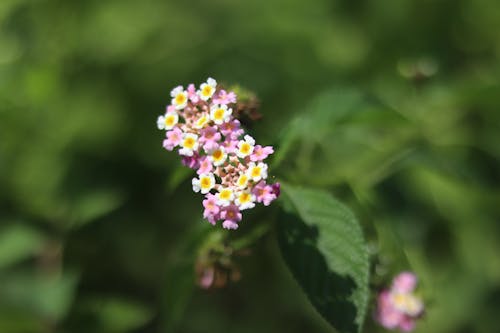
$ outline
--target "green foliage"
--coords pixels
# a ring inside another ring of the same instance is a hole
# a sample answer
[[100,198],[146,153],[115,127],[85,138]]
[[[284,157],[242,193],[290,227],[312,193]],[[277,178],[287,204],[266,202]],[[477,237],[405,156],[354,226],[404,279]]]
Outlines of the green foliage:
[[153,314],[152,311],[142,304],[138,303],[139,302],[113,297],[95,297],[82,301],[83,311],[86,311],[89,315],[93,315],[99,323],[103,332],[129,332],[142,326],[151,320]]
[[[459,1],[398,1],[300,0],[207,1],[112,0],[108,1],[4,0],[0,2],[0,332],[24,333],[129,331],[134,332],[322,332],[330,330],[296,286],[270,236],[251,244],[244,236],[275,227],[277,205],[257,209],[253,215],[245,213],[242,228],[232,234],[236,246],[251,248],[234,262],[241,268],[242,281],[218,292],[201,290],[192,284],[195,258],[213,228],[201,222],[202,204],[190,187],[191,170],[182,167],[177,156],[162,149],[163,133],[155,130],[155,121],[170,99],[169,92],[175,85],[204,81],[209,75],[228,86],[241,85],[241,93],[254,92],[260,101],[261,121],[244,124],[260,144],[275,146],[268,173],[296,186],[329,193],[352,209],[362,227],[371,261],[370,294],[387,284],[399,269],[413,269],[420,277],[421,292],[428,305],[425,317],[418,323],[416,333],[496,332],[500,287],[500,173],[500,41],[500,7],[497,0]],[[383,332],[373,323],[367,306],[364,325],[366,332]],[[303,213],[291,203],[296,213],[286,219],[306,223]],[[324,247],[321,253],[326,257],[337,254]]]
[[279,217],[280,221],[278,230],[282,255],[299,283],[308,296],[311,302],[327,321],[340,332],[361,332],[366,312],[369,297],[368,286],[369,270],[368,255],[360,226],[353,214],[348,208],[337,201],[328,193],[324,191],[294,187],[286,184],[283,188],[287,200],[291,203],[291,212],[284,213]]
[[3,229],[0,233],[0,270],[10,265],[28,258],[36,254],[41,249],[44,242],[44,238],[42,234],[30,227],[18,224],[14,224],[3,227]]

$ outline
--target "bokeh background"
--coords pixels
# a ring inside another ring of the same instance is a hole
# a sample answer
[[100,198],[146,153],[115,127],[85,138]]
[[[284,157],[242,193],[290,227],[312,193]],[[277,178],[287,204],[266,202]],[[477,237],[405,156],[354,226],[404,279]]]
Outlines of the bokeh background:
[[[191,192],[189,174],[180,166],[179,157],[162,149],[162,133],[156,129],[156,118],[169,102],[169,91],[178,84],[201,83],[210,75],[227,86],[238,84],[260,97],[262,119],[247,125],[259,143],[274,145],[277,152],[271,162],[272,174],[291,183],[328,189],[353,209],[363,226],[372,256],[372,290],[385,285],[398,269],[414,269],[421,278],[420,291],[427,303],[427,313],[418,325],[417,332],[497,332],[500,297],[500,5],[497,0],[369,0],[131,1],[1,0],[0,5],[0,333],[35,332],[329,332],[329,327],[309,304],[281,260],[273,230],[250,247],[248,254],[234,259],[242,279],[219,290],[203,290],[195,286],[193,268],[199,245],[211,228],[201,220],[201,199]],[[273,224],[277,204],[247,217],[248,225]],[[367,332],[380,332],[369,315],[365,324]]]

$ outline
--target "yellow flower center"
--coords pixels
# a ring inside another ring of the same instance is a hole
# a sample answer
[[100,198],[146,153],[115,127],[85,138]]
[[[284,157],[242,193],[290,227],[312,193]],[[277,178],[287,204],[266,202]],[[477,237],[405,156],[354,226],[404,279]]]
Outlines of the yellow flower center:
[[248,180],[248,177],[245,175],[241,175],[238,180],[238,186],[245,186]]
[[228,189],[225,189],[220,192],[219,197],[222,200],[229,200],[231,197],[232,191]]
[[205,116],[203,116],[199,119],[198,119],[197,123],[196,123],[198,127],[203,127],[208,121],[207,117]]
[[186,102],[186,97],[184,93],[180,93],[176,95],[175,100],[176,104],[179,105],[180,105]]
[[241,194],[240,193],[239,199],[240,203],[245,203],[250,201],[251,199],[251,197],[249,193],[245,192]]
[[171,115],[170,115],[166,117],[165,118],[165,125],[168,127],[173,127],[171,126],[175,125],[175,116]]
[[251,176],[254,177],[259,177],[261,174],[261,167],[260,167],[257,166],[253,168],[251,172]]
[[245,142],[243,143],[242,143],[240,147],[240,151],[241,153],[246,155],[250,153],[251,147],[251,145]]
[[200,184],[201,188],[206,189],[211,187],[211,179],[208,177],[204,177],[200,180]]
[[185,138],[183,145],[184,147],[189,149],[193,149],[196,141],[195,140],[195,139],[191,137],[186,137],[188,138]]
[[225,109],[220,108],[218,109],[214,112],[214,118],[219,119],[223,119],[225,111],[223,110]]
[[212,93],[213,88],[211,86],[207,85],[202,89],[202,94],[205,96],[210,96]]
[[221,160],[223,157],[223,152],[219,149],[215,151],[212,155],[213,158],[217,161]]
[[396,294],[394,298],[394,302],[399,305],[403,305],[404,304],[405,298],[403,294]]

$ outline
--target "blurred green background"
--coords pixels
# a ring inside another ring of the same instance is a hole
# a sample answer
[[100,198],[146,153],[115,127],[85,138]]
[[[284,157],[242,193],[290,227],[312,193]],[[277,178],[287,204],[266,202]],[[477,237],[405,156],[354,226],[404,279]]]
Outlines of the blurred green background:
[[[201,220],[201,198],[191,192],[189,175],[182,171],[178,156],[162,149],[162,133],[156,129],[156,119],[170,99],[168,91],[178,84],[202,83],[209,75],[228,85],[238,84],[258,94],[263,118],[248,127],[259,143],[274,145],[277,152],[271,162],[271,173],[291,183],[326,188],[351,207],[363,225],[372,256],[372,283],[374,290],[387,283],[398,269],[413,269],[421,278],[420,290],[428,309],[416,332],[498,332],[500,294],[500,5],[497,0],[401,0],[397,1],[299,0],[129,1],[0,0],[0,333],[34,332],[329,332],[328,325],[314,311],[282,262],[272,231],[251,247],[251,254],[233,259],[243,278],[221,290],[202,290],[194,286],[193,267],[197,249],[211,227]],[[245,217],[248,226],[272,223],[278,204]],[[367,332],[380,332],[369,315],[365,324]],[[231,235],[237,238],[249,230],[243,228]]]

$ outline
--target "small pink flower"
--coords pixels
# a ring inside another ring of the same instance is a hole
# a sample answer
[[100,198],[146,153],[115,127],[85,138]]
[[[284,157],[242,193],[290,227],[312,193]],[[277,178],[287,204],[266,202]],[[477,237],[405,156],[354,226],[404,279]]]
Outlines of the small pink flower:
[[174,147],[178,146],[182,140],[183,132],[177,127],[176,127],[171,130],[166,132],[166,138],[163,142],[163,147],[168,150],[170,151],[174,149]]
[[176,111],[176,109],[174,105],[168,105],[166,108],[166,112],[169,113],[175,113]]
[[221,134],[218,132],[217,127],[213,126],[209,127],[207,127],[201,130],[201,136],[199,140],[199,142],[203,144],[203,148],[206,152],[209,151],[216,149],[221,139]]
[[232,140],[229,138],[225,140],[222,145],[227,153],[235,153],[237,149],[238,141],[236,140]]
[[233,120],[226,122],[219,126],[221,132],[225,137],[229,137],[233,139],[236,139],[244,133],[244,130],[240,128],[240,121],[236,119],[233,119]]
[[199,97],[196,92],[196,89],[194,84],[189,84],[187,88],[188,98],[192,101],[190,102],[196,103],[199,101]]
[[211,224],[215,225],[217,220],[219,219],[219,216],[220,208],[217,204],[217,200],[216,196],[210,193],[208,193],[205,200],[203,201],[203,205],[205,209],[203,215]]
[[392,289],[402,293],[406,293],[411,292],[415,289],[417,283],[417,279],[416,275],[410,272],[402,272],[395,277],[393,281],[392,288]]
[[263,147],[260,145],[256,145],[254,148],[252,155],[250,155],[250,160],[255,162],[257,161],[261,161],[268,157],[269,155],[274,153],[273,147],[269,146]]
[[214,282],[215,270],[213,267],[205,267],[201,273],[200,271],[200,275],[198,279],[198,283],[201,288],[206,289],[210,288]]
[[266,206],[270,205],[271,202],[277,198],[277,197],[272,186],[268,185],[263,181],[261,181],[253,188],[252,192],[256,197],[257,202],[261,202]]
[[223,223],[223,227],[227,229],[237,229],[238,227],[238,222],[241,221],[242,215],[237,205],[228,205],[221,211],[220,216],[224,221]]
[[213,169],[213,165],[209,158],[206,156],[204,156],[199,159],[199,167],[197,171],[197,174],[206,174],[211,173]]
[[196,153],[195,153],[191,156],[183,156],[182,160],[182,164],[192,169],[198,169],[200,165],[199,158],[201,157]]
[[376,318],[384,328],[393,329],[397,328],[402,320],[403,320],[404,314],[400,312],[395,309],[390,301],[390,293],[387,289],[379,293],[377,310],[378,310]]
[[382,326],[388,329],[398,329],[405,332],[409,332],[414,329],[416,320],[420,317],[424,310],[424,306],[421,300],[413,294],[417,281],[417,277],[412,272],[402,272],[394,278],[391,288],[381,291],[378,296],[375,318]]
[[415,328],[415,319],[411,318],[412,317],[405,316],[401,321],[399,324],[399,328],[403,331],[406,332],[410,332],[414,330]]
[[236,95],[234,92],[230,92],[228,93],[224,90],[220,90],[216,97],[213,98],[213,102],[216,104],[220,104],[225,105],[236,102]]

